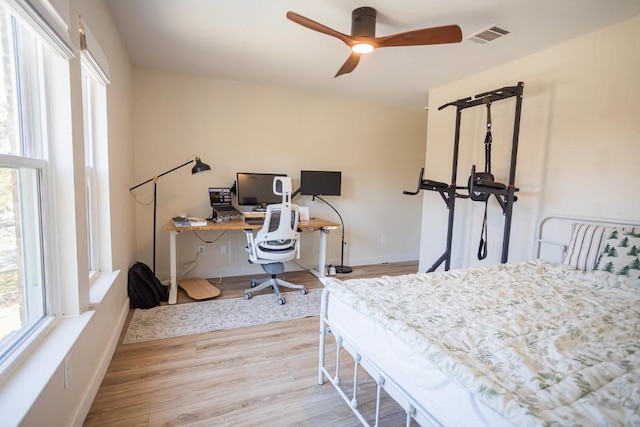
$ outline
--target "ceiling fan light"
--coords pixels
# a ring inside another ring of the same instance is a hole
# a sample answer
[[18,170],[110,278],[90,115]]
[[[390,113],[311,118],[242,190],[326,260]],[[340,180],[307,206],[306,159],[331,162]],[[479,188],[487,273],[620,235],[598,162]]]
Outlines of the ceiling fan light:
[[366,54],[371,52],[374,50],[374,46],[368,43],[359,43],[352,46],[352,51],[356,53],[362,54]]

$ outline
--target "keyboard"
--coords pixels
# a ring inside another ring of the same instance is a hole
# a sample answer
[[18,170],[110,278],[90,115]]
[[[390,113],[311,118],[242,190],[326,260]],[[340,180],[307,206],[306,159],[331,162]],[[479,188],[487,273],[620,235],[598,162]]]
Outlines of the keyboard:
[[263,217],[256,217],[254,218],[245,218],[244,220],[247,224],[254,225],[262,225],[264,222],[265,218]]
[[241,217],[242,213],[237,209],[233,206],[216,206],[212,208],[216,214],[216,219],[225,220],[233,219],[237,217]]

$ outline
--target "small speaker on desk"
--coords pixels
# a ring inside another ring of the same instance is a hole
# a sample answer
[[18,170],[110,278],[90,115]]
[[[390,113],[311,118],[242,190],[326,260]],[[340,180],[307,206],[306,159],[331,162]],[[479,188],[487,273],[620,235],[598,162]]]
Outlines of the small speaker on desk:
[[300,221],[308,221],[309,219],[309,207],[299,206],[299,209]]

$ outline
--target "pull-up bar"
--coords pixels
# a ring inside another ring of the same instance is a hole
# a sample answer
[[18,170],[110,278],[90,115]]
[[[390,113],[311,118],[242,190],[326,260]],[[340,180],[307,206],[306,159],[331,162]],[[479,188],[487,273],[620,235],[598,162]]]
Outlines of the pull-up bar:
[[509,98],[522,94],[523,83],[519,82],[517,86],[511,86],[505,87],[491,91],[478,94],[473,97],[469,97],[450,102],[438,107],[438,111],[450,106],[455,106],[460,109],[464,109],[487,103]]
[[[419,190],[436,191],[441,195],[449,210],[448,226],[446,247],[445,251],[429,269],[428,272],[435,271],[444,261],[446,270],[450,270],[455,204],[456,197],[467,198],[469,197],[457,194],[457,189],[466,188],[470,191],[482,191],[495,196],[502,207],[505,218],[501,262],[506,264],[508,257],[508,253],[513,203],[517,199],[514,193],[519,190],[515,187],[515,179],[519,132],[524,83],[519,81],[516,86],[509,86],[478,94],[473,97],[464,98],[449,102],[439,107],[438,111],[450,106],[456,106],[456,116],[451,179],[450,184],[424,179],[423,178],[424,167],[420,172],[418,184],[418,189],[414,192],[405,191],[404,194],[417,194]],[[460,135],[461,114],[464,109],[494,102],[516,97],[515,112],[510,167],[509,180],[507,185],[495,183],[485,183],[481,180],[475,181],[475,167],[472,167],[472,175],[474,182],[469,183],[472,188],[457,186],[457,175]]]

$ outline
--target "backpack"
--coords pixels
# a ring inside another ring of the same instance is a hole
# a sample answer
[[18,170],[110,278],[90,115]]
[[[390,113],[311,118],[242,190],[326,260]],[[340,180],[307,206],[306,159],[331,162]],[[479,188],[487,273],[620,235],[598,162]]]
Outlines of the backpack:
[[149,266],[141,262],[135,261],[128,271],[128,293],[130,300],[130,308],[135,308],[148,309],[159,305],[161,301],[168,301],[168,291],[167,287],[163,286],[157,278]]

